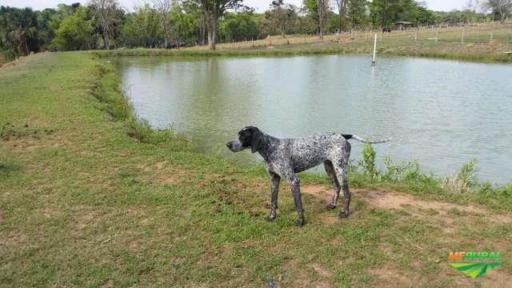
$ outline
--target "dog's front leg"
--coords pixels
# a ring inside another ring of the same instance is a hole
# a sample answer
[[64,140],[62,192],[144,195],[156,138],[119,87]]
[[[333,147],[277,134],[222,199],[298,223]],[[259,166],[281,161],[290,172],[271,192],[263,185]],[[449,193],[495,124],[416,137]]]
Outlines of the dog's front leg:
[[296,221],[296,225],[298,226],[302,226],[305,224],[304,213],[301,197],[300,190],[300,182],[299,178],[295,175],[289,179],[289,180],[293,197],[294,199],[296,210],[298,214],[298,217]]
[[275,173],[271,172],[269,172],[271,177],[271,204],[270,213],[268,217],[267,218],[268,221],[272,221],[276,218],[277,214],[276,209],[277,211],[278,205],[278,196],[280,180],[281,179],[279,175]]

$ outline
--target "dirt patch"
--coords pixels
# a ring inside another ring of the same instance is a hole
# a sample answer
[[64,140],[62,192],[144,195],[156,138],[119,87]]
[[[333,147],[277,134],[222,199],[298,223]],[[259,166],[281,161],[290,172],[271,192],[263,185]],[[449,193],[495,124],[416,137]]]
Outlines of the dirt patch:
[[412,279],[408,278],[399,271],[393,268],[388,266],[373,268],[367,270],[369,274],[378,278],[378,283],[379,283],[378,287],[414,287],[416,283],[413,283]]
[[320,214],[319,217],[320,220],[325,223],[332,224],[340,223],[340,218],[339,218],[337,213],[332,213],[328,214],[324,213],[325,214]]
[[45,136],[53,134],[55,131],[51,129],[45,129],[35,128],[31,127],[27,124],[21,127],[16,127],[14,124],[6,123],[0,127],[0,139],[5,141],[16,140],[21,138],[25,138],[40,139]]
[[[408,214],[423,216],[426,214],[444,216],[450,213],[459,213],[463,216],[471,216],[484,217],[498,224],[508,224],[512,223],[512,216],[504,214],[493,214],[487,209],[473,205],[467,205],[465,206],[451,203],[436,201],[428,201],[420,200],[413,196],[404,193],[377,191],[373,191],[354,189],[352,191],[354,196],[362,199],[371,207],[375,207],[383,209],[405,209]],[[314,184],[316,185],[301,185],[301,192],[312,195],[323,199],[327,202],[331,197],[333,189],[325,185]],[[453,220],[447,219],[448,224],[453,224]]]
[[113,280],[109,280],[105,282],[102,286],[102,288],[113,288],[114,286],[114,282]]
[[309,185],[301,185],[301,192],[319,197],[327,197],[332,195],[333,191],[333,189],[327,186],[318,184],[313,184]]
[[50,218],[57,217],[61,215],[60,211],[58,209],[54,208],[53,208],[48,207],[41,210],[41,214],[46,218]]
[[331,276],[331,273],[328,271],[321,265],[317,263],[314,263],[309,266],[318,274],[318,275],[322,277],[327,278]]
[[[279,274],[271,281],[277,286],[267,286],[270,287],[306,287],[327,288],[332,286],[328,282],[328,278],[331,277],[331,272],[329,271],[319,263],[311,263],[304,266],[300,265],[296,260],[289,260],[282,268],[283,271],[299,271],[294,275],[287,275],[291,278],[286,279],[283,274]],[[291,283],[287,283],[286,284],[287,280],[292,280]]]
[[363,190],[357,192],[369,205],[371,207],[376,207],[384,209],[406,209],[406,211],[414,215],[428,213],[438,214],[441,216],[445,216],[451,211],[458,211],[465,216],[483,216],[495,223],[502,224],[512,223],[512,217],[504,214],[492,214],[487,209],[471,205],[464,206],[451,203],[436,201],[426,201],[420,200],[411,195],[393,192],[373,191],[367,191]]
[[[455,234],[461,221],[465,222],[471,219],[479,218],[497,224],[512,224],[512,216],[505,214],[494,214],[485,208],[474,205],[467,205],[465,206],[451,203],[438,201],[425,201],[408,194],[395,192],[373,191],[362,189],[353,189],[353,200],[358,199],[362,200],[370,207],[374,207],[389,210],[397,210],[409,217],[416,218],[426,219],[447,234]],[[313,184],[315,185],[301,185],[301,192],[322,199],[326,205],[332,196],[333,189],[327,185]],[[339,223],[336,213],[321,213],[318,217],[323,222],[329,224]],[[341,193],[338,205],[341,203],[343,195]]]
[[[512,275],[508,274],[506,274],[503,270],[503,268],[497,267],[497,268],[489,270],[481,279],[482,287],[510,287],[510,286],[512,282]],[[511,265],[508,263],[504,263],[501,265]]]
[[24,234],[20,232],[16,231],[8,231],[1,234],[0,235],[0,246],[3,246],[9,249],[11,247],[20,247],[26,245],[28,241],[28,237]]

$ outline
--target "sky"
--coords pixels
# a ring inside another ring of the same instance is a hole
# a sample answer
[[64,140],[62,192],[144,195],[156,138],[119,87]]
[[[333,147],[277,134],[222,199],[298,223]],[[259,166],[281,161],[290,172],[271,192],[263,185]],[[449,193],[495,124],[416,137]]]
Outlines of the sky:
[[[70,4],[78,2],[85,4],[89,0],[0,0],[0,6],[7,6],[23,8],[24,7],[30,7],[35,10],[41,10],[47,8],[56,8],[57,4],[61,3]],[[448,11],[456,9],[461,9],[465,7],[469,0],[424,0],[428,8],[432,10],[444,11]],[[271,2],[271,0],[244,0],[244,3],[248,6],[253,7],[260,12],[266,10]],[[119,0],[122,7],[128,10],[132,10],[138,4],[144,3],[144,0]],[[283,2],[300,6],[301,6],[302,0],[286,0]],[[150,1],[152,0],[146,0],[146,2]]]

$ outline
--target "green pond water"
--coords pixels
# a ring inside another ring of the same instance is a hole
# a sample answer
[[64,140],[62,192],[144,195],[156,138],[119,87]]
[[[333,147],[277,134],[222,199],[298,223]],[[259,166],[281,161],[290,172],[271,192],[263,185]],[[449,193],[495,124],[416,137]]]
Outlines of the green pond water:
[[[512,65],[466,63],[455,61],[409,58],[379,58],[376,67],[371,67],[368,56],[327,56],[224,58],[174,58],[156,57],[122,58],[118,64],[122,72],[124,92],[131,101],[138,116],[148,121],[155,128],[171,127],[190,136],[199,149],[244,161],[260,158],[247,152],[231,154],[224,144],[236,136],[238,130],[247,125],[257,126],[266,133],[282,137],[298,137],[333,131],[373,138],[393,138],[390,143],[375,145],[380,167],[386,154],[396,161],[418,160],[423,171],[445,176],[454,174],[467,160],[476,159],[478,164],[478,176],[482,180],[500,184],[512,182]],[[356,161],[361,158],[362,144],[353,141],[352,159]]]

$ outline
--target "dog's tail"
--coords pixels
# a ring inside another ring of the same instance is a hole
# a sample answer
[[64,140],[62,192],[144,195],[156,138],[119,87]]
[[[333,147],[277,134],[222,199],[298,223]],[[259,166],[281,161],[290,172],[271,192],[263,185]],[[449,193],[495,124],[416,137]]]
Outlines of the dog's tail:
[[351,134],[342,134],[342,135],[346,140],[353,139],[363,143],[374,144],[385,143],[391,141],[391,139],[375,140],[370,141],[359,136]]

